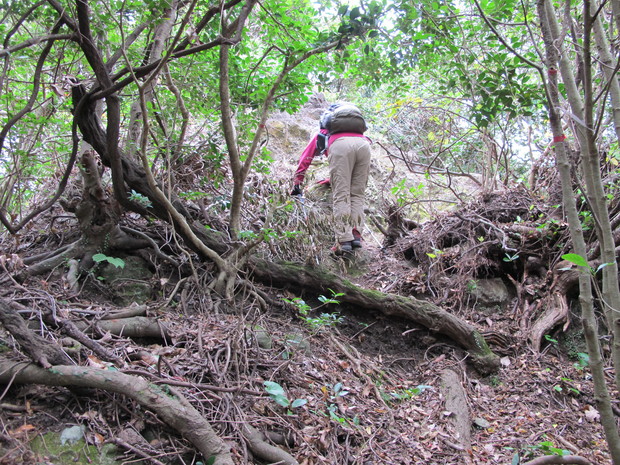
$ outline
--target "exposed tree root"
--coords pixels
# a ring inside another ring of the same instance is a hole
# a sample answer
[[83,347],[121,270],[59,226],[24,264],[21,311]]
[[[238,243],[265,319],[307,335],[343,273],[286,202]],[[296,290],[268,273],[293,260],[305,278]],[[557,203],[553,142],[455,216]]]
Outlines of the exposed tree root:
[[454,438],[456,444],[462,452],[463,463],[467,464],[471,463],[471,458],[469,454],[471,447],[471,420],[466,393],[460,381],[458,376],[454,371],[447,369],[442,372],[441,379],[441,386],[445,399],[445,410],[451,413],[450,418],[455,431]]
[[303,291],[309,289],[314,289],[318,293],[330,289],[343,295],[338,299],[342,302],[351,304],[360,308],[377,310],[386,315],[408,319],[424,326],[430,330],[447,336],[469,351],[472,362],[477,370],[486,375],[498,370],[500,365],[499,357],[491,351],[484,339],[475,327],[429,302],[416,299],[364,289],[321,268],[313,268],[291,263],[285,264],[254,260],[252,264],[252,272],[255,278],[269,284]]
[[56,365],[47,370],[34,365],[4,360],[0,360],[0,383],[5,384],[15,383],[20,384],[39,384],[51,386],[82,387],[101,389],[122,394],[134,400],[144,407],[153,411],[164,421],[192,443],[203,455],[207,459],[212,458],[213,465],[233,465],[233,460],[229,448],[224,441],[220,439],[210,425],[192,405],[174,388],[168,387],[169,394],[157,386],[148,382],[142,377],[129,375],[116,371],[88,367]]
[[250,425],[246,424],[243,427],[243,437],[247,440],[248,447],[257,458],[271,464],[292,465],[298,465],[299,462],[293,457],[285,451],[266,442],[265,437],[262,433]]
[[20,275],[18,279],[23,280],[27,276],[35,276],[47,273],[64,264],[71,260],[81,258],[85,253],[85,249],[82,244],[82,240],[79,240],[62,249],[57,253],[47,257],[43,260],[28,266]]
[[37,363],[44,367],[49,367],[55,364],[64,364],[71,363],[71,359],[57,346],[50,343],[29,329],[25,320],[16,312],[11,308],[9,302],[4,299],[0,298],[0,322],[12,335],[26,353]]
[[529,332],[529,339],[533,347],[536,351],[540,350],[542,339],[550,330],[559,324],[568,322],[569,312],[569,308],[566,296],[557,293],[553,293],[546,297],[542,306],[545,310],[543,311],[542,315],[538,317],[532,326]]

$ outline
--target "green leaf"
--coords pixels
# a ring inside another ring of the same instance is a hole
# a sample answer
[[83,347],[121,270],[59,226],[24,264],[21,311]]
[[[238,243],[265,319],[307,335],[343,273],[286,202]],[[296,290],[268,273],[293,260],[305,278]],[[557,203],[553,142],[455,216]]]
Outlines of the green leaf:
[[124,268],[125,264],[124,260],[114,257],[110,257],[106,255],[101,253],[98,253],[93,255],[93,260],[98,263],[104,261],[106,261],[111,264],[118,268]]
[[269,381],[265,381],[263,384],[267,393],[271,395],[285,395],[285,392],[281,385],[275,382]]
[[307,404],[307,399],[297,399],[293,401],[291,405],[291,408],[297,408]]
[[282,395],[270,395],[271,398],[278,404],[284,407],[289,407],[290,403],[290,402],[286,396]]
[[614,263],[604,263],[600,265],[599,265],[596,270],[595,273],[596,274],[601,270],[606,267],[613,264]]
[[568,253],[570,254],[564,254],[561,258],[574,264],[578,266],[588,267],[589,265],[586,259],[584,258],[580,255],[572,253]]

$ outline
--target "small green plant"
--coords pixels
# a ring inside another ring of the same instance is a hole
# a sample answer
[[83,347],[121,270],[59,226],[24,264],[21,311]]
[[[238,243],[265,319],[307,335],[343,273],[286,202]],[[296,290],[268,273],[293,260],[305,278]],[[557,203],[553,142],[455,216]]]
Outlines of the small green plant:
[[301,407],[307,403],[307,399],[296,399],[292,401],[288,399],[282,386],[275,382],[269,381],[265,381],[263,384],[266,392],[267,392],[272,400],[283,407],[287,409],[287,414],[292,414],[292,409]]
[[545,334],[544,337],[544,339],[552,344],[558,344],[558,340],[555,339],[550,336],[551,335]]
[[297,297],[290,299],[284,298],[283,301],[292,305],[298,310],[301,319],[313,329],[316,330],[321,330],[326,327],[333,327],[342,322],[344,317],[341,316],[338,312],[332,313],[322,313],[315,317],[309,316],[310,312],[314,311],[328,304],[338,304],[341,302],[336,298],[343,296],[343,293],[338,293],[330,289],[331,297],[321,295],[317,298],[321,303],[320,307],[312,308],[302,299]]
[[[600,265],[596,268],[590,266],[588,262],[585,258],[578,254],[572,253],[567,254],[563,254],[561,258],[580,267],[584,268],[588,270],[593,277],[602,269],[611,264],[612,263],[604,263]],[[571,269],[571,267],[564,267],[559,269],[565,271]]]
[[587,353],[579,352],[576,355],[577,361],[573,365],[576,369],[581,370],[585,369],[589,364],[589,356]]
[[387,393],[382,394],[382,398],[387,402],[397,403],[412,399],[428,389],[432,389],[432,386],[426,385],[419,385],[412,388],[400,389]]
[[557,384],[552,388],[557,392],[563,392],[564,390],[565,389],[571,393],[578,395],[580,395],[582,391],[570,385],[575,381],[569,378],[563,377],[562,376],[561,380],[562,384]]
[[423,195],[424,189],[424,184],[421,182],[411,187],[406,186],[406,179],[402,179],[391,188],[391,192],[396,198],[398,205],[402,206],[413,200],[419,198]]
[[110,257],[106,255],[101,253],[98,253],[93,255],[93,260],[98,263],[103,262],[107,262],[113,265],[117,268],[124,268],[125,266],[125,262],[123,259],[114,257]]
[[530,450],[542,452],[546,455],[555,455],[559,456],[570,455],[570,451],[563,449],[558,448],[550,441],[543,441],[533,446],[527,446]]
[[347,390],[342,383],[338,382],[333,386],[329,384],[321,388],[324,395],[327,396],[327,413],[330,418],[340,424],[352,423],[358,425],[360,420],[356,417],[351,421],[344,417],[339,415],[338,410],[338,399],[348,395],[350,391]]
[[429,258],[434,259],[443,254],[444,252],[441,250],[437,249],[433,249],[433,252],[427,252],[426,254]]
[[518,254],[511,255],[507,253],[506,252],[505,257],[503,257],[503,259],[504,262],[512,262],[518,260],[519,256]]
[[132,190],[129,196],[128,196],[130,200],[135,202],[146,208],[148,208],[152,207],[152,204],[148,197],[144,196],[144,195],[139,193],[134,190]]
[[477,289],[478,287],[478,281],[474,279],[469,279],[466,285],[467,292],[471,293]]

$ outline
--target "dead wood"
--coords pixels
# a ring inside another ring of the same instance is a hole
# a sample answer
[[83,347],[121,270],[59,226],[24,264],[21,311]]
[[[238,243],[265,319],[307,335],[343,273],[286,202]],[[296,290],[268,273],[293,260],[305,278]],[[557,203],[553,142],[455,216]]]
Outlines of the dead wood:
[[92,324],[84,321],[76,321],[75,324],[81,331],[95,331],[95,328],[102,332],[108,332],[114,335],[133,338],[146,338],[169,339],[169,333],[165,324],[155,318],[143,317],[134,317],[118,319],[110,319],[102,320]]
[[449,418],[454,429],[454,441],[463,452],[462,456],[464,463],[471,463],[471,457],[468,455],[471,448],[471,419],[467,399],[467,395],[461,383],[458,375],[453,370],[447,369],[441,373],[441,389],[445,399],[445,410],[451,414]]
[[144,407],[155,412],[161,419],[192,443],[203,455],[207,459],[212,458],[213,465],[233,465],[233,460],[228,445],[219,438],[211,426],[191,404],[174,388],[168,387],[167,392],[139,376],[128,375],[117,371],[78,366],[69,366],[55,365],[46,370],[32,364],[26,365],[6,360],[0,360],[0,384],[37,384],[53,386],[96,388],[124,395],[134,400]]
[[143,316],[147,310],[147,305],[138,305],[134,304],[125,308],[121,308],[111,311],[105,313],[101,316],[101,320],[106,320],[121,319],[139,316]]
[[112,362],[118,365],[122,365],[122,360],[111,351],[106,348],[98,342],[90,338],[84,334],[77,324],[69,320],[63,319],[57,319],[55,322],[62,330],[67,335],[92,350],[98,356],[107,361]]
[[500,365],[499,357],[491,351],[486,342],[477,329],[467,322],[426,301],[362,288],[322,268],[313,268],[292,263],[275,263],[254,259],[251,263],[251,271],[254,278],[270,285],[283,287],[303,292],[308,289],[314,289],[317,293],[331,291],[344,294],[338,300],[358,308],[379,311],[385,315],[408,319],[424,326],[430,330],[447,336],[461,346],[469,351],[472,363],[479,372],[487,374],[497,371]]
[[561,261],[554,267],[553,274],[554,278],[549,291],[541,301],[539,306],[545,310],[538,316],[528,331],[528,338],[534,349],[539,352],[544,335],[560,324],[564,324],[565,330],[569,322],[569,313],[570,309],[567,295],[569,291],[578,285],[579,271],[570,268],[571,264],[566,261]]

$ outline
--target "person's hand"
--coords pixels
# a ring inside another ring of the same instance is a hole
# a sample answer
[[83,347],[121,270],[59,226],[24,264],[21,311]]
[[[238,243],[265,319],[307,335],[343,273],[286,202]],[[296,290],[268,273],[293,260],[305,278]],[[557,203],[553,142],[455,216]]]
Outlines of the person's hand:
[[301,188],[302,187],[298,184],[295,184],[291,193],[292,196],[302,196],[303,194]]

